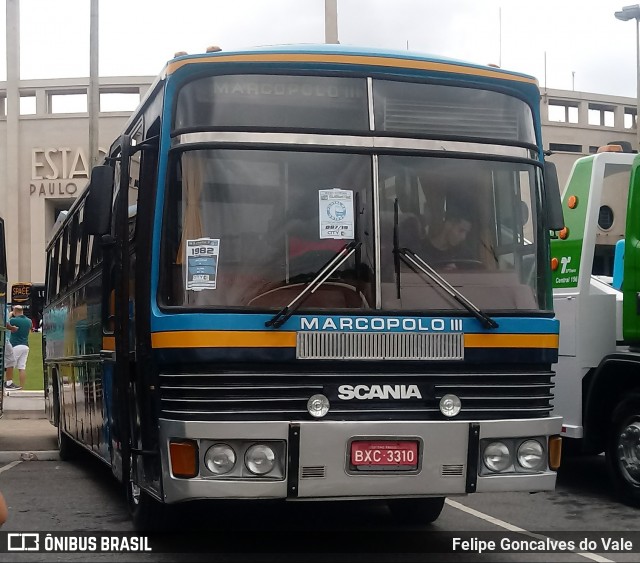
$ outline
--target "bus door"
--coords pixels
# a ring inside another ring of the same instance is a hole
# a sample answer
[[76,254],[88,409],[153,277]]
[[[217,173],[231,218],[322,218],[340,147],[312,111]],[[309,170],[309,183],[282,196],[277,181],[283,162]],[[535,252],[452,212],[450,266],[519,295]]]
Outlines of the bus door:
[[103,341],[105,342],[102,365],[105,388],[109,388],[112,400],[108,402],[110,424],[112,470],[119,479],[126,478],[129,470],[131,445],[138,438],[132,435],[131,420],[132,400],[132,379],[134,375],[131,366],[132,352],[136,349],[132,337],[133,316],[134,308],[131,269],[130,242],[131,233],[129,228],[131,209],[130,201],[131,197],[129,151],[131,145],[130,136],[123,136],[122,148],[118,148],[113,157],[115,164],[110,236],[105,242],[103,309]]

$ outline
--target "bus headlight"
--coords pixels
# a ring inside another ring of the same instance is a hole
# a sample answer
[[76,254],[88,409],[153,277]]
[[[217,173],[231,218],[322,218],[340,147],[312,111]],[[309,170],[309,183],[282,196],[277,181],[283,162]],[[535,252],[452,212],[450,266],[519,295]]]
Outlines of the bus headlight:
[[511,454],[507,445],[502,442],[492,442],[485,447],[482,455],[485,466],[493,472],[502,472],[509,468],[512,464]]
[[535,471],[541,469],[545,462],[544,455],[544,447],[536,440],[526,440],[518,447],[517,454],[517,462],[523,469]]
[[256,444],[247,449],[245,456],[245,465],[250,472],[256,475],[266,475],[275,467],[275,454],[273,450],[270,446],[263,444]]
[[236,455],[233,449],[227,444],[219,443],[221,444],[215,444],[206,451],[204,458],[205,464],[208,470],[217,475],[222,475],[230,472],[234,468],[236,461]]

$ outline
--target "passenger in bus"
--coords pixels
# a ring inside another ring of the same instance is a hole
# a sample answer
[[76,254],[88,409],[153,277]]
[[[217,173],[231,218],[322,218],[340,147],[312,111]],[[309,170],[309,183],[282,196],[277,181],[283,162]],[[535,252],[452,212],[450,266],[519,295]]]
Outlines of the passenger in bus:
[[425,260],[431,265],[440,265],[444,269],[456,269],[456,261],[473,259],[465,243],[473,227],[472,211],[458,204],[448,203],[443,222],[434,228],[430,229],[423,246]]
[[10,319],[9,324],[18,328],[15,331],[11,328],[10,342],[13,347],[15,358],[16,366],[19,372],[20,386],[24,387],[26,380],[26,365],[29,352],[29,336],[31,331],[32,323],[30,319],[24,315],[23,307],[20,305],[13,306],[13,318]]

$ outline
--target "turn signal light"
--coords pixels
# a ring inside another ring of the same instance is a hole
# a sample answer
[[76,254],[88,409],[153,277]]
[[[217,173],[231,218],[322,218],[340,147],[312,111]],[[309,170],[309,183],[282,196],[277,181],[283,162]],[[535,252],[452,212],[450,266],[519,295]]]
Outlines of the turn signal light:
[[559,263],[558,259],[554,257],[554,258],[551,259],[551,267],[552,271],[556,271],[559,265]]
[[553,436],[549,438],[548,446],[549,452],[549,465],[550,469],[556,471],[560,467],[561,463],[562,437],[558,436]]
[[563,240],[567,238],[569,234],[569,231],[567,227],[565,227],[561,230],[560,230],[558,234],[559,238]]
[[195,477],[198,473],[198,450],[196,441],[186,440],[180,441],[171,441],[169,445],[170,462],[172,474],[176,477],[185,478]]
[[571,195],[568,199],[567,206],[568,204],[569,209],[574,209],[577,207],[578,203],[578,197],[574,195]]

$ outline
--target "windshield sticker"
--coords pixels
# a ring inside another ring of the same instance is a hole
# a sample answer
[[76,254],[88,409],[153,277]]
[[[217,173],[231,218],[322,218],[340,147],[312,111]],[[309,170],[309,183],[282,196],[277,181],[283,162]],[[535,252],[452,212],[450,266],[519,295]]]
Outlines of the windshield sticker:
[[354,222],[353,199],[353,190],[333,189],[319,190],[319,213],[320,239],[339,239],[346,240],[354,238]]
[[220,239],[204,238],[199,239],[188,240],[185,249],[185,263],[187,264],[186,273],[186,290],[199,291],[207,289],[216,289],[217,279],[217,272],[220,243]]

